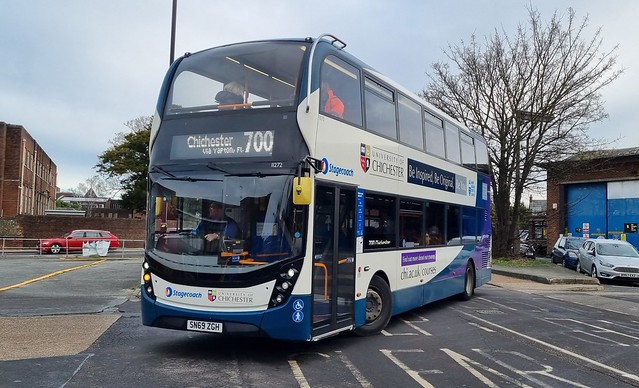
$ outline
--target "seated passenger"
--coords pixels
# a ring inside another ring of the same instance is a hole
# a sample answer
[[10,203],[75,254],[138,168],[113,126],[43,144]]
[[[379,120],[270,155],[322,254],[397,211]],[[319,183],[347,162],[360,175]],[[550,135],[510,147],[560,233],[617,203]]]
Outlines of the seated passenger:
[[432,226],[429,230],[427,236],[429,246],[430,245],[439,245],[443,244],[443,238],[437,226]]
[[214,99],[221,105],[241,104],[244,103],[244,98],[245,88],[239,83],[235,81],[232,81],[224,85],[223,90],[217,93]]
[[322,98],[324,102],[323,112],[336,116],[343,119],[344,109],[345,109],[344,104],[339,97],[336,96],[331,86],[327,81],[322,81]]

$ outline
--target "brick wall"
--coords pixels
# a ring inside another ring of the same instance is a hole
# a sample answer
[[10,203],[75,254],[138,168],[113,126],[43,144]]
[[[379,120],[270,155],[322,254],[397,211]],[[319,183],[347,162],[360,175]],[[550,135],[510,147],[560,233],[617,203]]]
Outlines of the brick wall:
[[21,164],[20,156],[21,148],[21,137],[19,132],[11,129],[3,122],[4,140],[3,171],[2,181],[3,179],[2,190],[2,203],[0,203],[2,210],[2,215],[13,215],[17,214],[19,205],[19,173]]
[[5,237],[17,237],[27,239],[37,239],[55,237],[61,236],[75,229],[93,229],[106,230],[110,231],[123,240],[141,240],[134,242],[125,242],[125,247],[143,247],[143,241],[145,237],[146,220],[142,219],[105,218],[89,217],[57,216],[41,216],[21,215],[13,217],[4,217],[0,218],[0,236]]
[[0,217],[10,217],[19,214],[44,214],[44,209],[50,209],[55,206],[57,167],[45,152],[23,126],[0,122]]
[[625,158],[609,158],[601,160],[595,160],[577,163],[562,162],[555,165],[548,166],[547,173],[547,224],[548,252],[552,251],[552,246],[560,235],[566,232],[567,213],[565,199],[565,191],[567,186],[571,184],[593,182],[607,182],[639,179],[639,159],[635,157],[627,157]]

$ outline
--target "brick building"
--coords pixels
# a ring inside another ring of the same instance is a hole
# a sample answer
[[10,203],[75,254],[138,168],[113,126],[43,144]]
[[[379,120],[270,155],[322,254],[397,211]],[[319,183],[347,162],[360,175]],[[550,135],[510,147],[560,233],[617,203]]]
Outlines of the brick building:
[[585,152],[563,161],[546,165],[547,173],[547,232],[549,251],[560,234],[571,234],[575,236],[596,238],[602,237],[626,240],[639,248],[639,234],[636,229],[639,222],[639,147],[622,149]]
[[57,167],[46,153],[27,131],[24,127],[0,122],[0,217],[12,217],[18,215],[45,215],[45,209],[55,208],[55,204],[57,177]]

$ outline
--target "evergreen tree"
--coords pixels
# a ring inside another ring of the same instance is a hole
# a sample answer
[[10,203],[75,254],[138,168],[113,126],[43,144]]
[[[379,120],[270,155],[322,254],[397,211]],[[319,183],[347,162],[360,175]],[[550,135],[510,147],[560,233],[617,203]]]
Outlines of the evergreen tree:
[[152,117],[140,117],[125,124],[132,131],[118,133],[115,139],[111,141],[112,146],[99,156],[99,163],[95,166],[98,172],[105,175],[109,178],[117,178],[121,184],[123,207],[143,212],[146,208],[147,184],[147,175],[149,160],[149,149],[148,149]]

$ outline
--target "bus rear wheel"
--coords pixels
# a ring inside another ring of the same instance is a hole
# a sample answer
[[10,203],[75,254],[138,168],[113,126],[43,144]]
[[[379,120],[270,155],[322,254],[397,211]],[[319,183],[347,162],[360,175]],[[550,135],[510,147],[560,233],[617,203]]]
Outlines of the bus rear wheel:
[[380,276],[374,275],[368,287],[366,299],[366,323],[354,330],[357,335],[364,336],[372,335],[380,333],[387,325],[391,318],[392,304],[392,298],[390,288],[386,282]]
[[470,260],[467,264],[464,277],[464,291],[459,294],[460,299],[466,301],[471,299],[474,294],[475,284],[476,283],[475,276],[475,270],[472,262]]

